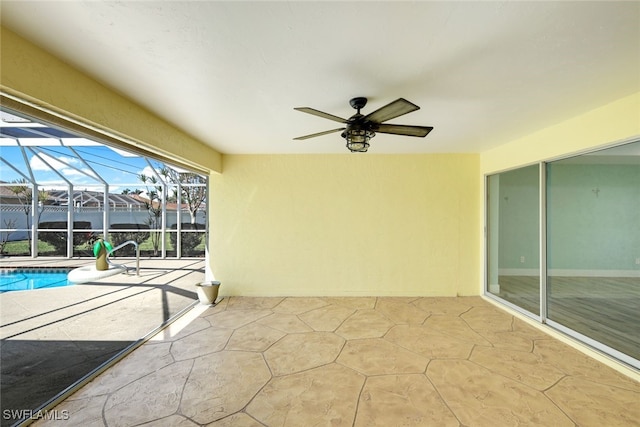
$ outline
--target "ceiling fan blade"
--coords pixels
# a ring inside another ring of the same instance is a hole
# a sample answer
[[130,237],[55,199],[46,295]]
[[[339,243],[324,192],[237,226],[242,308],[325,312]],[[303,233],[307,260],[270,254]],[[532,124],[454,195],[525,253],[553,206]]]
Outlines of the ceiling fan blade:
[[311,138],[328,134],[340,131],[346,129],[344,128],[337,128],[339,129],[335,129],[321,132],[308,135],[295,138],[293,139],[296,140],[303,140]]
[[341,123],[347,123],[347,120],[337,116],[317,110],[312,108],[306,107],[297,107],[293,109],[299,111],[303,112],[321,117]]
[[410,102],[403,98],[400,98],[392,102],[365,116],[364,120],[376,123],[380,123],[420,109],[420,107]]
[[375,127],[375,132],[380,133],[394,134],[408,136],[421,137],[425,137],[434,127],[416,126],[406,125],[380,124]]

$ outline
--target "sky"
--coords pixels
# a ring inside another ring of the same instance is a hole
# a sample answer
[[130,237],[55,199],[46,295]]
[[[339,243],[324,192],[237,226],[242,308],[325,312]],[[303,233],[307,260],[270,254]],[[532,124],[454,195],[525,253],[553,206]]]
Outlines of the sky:
[[[62,145],[54,146],[30,146],[24,147],[24,154],[18,145],[8,145],[6,140],[1,140],[0,145],[0,157],[3,161],[0,165],[0,181],[9,182],[26,177],[30,178],[30,168],[37,183],[45,189],[66,189],[68,185],[65,179],[72,183],[78,189],[84,189],[85,185],[90,191],[92,186],[103,186],[103,180],[109,184],[110,192],[118,193],[127,188],[132,189],[145,187],[139,178],[139,174],[152,175],[153,171],[145,159],[134,155],[123,156],[123,152],[103,145],[75,145],[86,141],[73,141],[70,147]],[[155,167],[161,166],[159,162],[150,159],[151,164]]]
[[[163,164],[153,159],[149,159],[84,138],[8,138],[4,133],[0,138],[0,182],[13,182],[20,179],[31,180],[31,175],[44,190],[67,189],[69,181],[78,190],[103,191],[104,185],[102,180],[109,184],[109,193],[120,193],[126,189],[133,190],[137,188],[144,191],[147,187],[139,179],[140,174],[153,175],[153,168],[161,168]],[[0,133],[4,128],[15,127],[28,128],[37,130],[42,129],[42,125],[2,112],[0,124]]]

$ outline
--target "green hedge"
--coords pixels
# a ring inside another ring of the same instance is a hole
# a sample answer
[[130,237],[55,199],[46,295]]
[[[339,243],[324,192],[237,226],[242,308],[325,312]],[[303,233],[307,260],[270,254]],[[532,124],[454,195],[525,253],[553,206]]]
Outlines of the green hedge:
[[[188,223],[181,223],[181,230],[197,230],[200,232],[181,232],[181,252],[183,256],[196,255],[196,247],[201,244],[204,234],[205,228],[205,224],[194,223],[196,224]],[[169,235],[171,243],[174,248],[177,248],[177,232],[171,232]],[[177,224],[171,225],[171,230],[177,230]]]
[[[140,245],[150,237],[149,226],[145,224],[140,224],[123,223],[119,224],[112,224],[111,229],[122,229],[128,231],[113,231],[109,233],[109,239],[114,248],[119,245],[127,241],[132,240]],[[114,254],[117,256],[131,256],[135,255],[135,246],[131,245],[127,245],[120,249]]]
[[[55,248],[56,254],[62,255],[66,255],[68,235],[66,231],[55,231],[51,232],[43,230],[50,229],[67,229],[67,221],[55,221],[53,222],[42,222],[38,224],[39,232],[38,236],[40,240],[50,244]],[[84,244],[95,239],[95,235],[91,231],[81,232],[76,230],[91,230],[91,222],[87,221],[73,221],[73,245],[75,246]]]

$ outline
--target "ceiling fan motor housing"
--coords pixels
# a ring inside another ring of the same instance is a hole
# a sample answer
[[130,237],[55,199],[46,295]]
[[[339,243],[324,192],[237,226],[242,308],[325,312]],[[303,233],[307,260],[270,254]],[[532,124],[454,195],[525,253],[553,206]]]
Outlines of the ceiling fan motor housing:
[[367,98],[365,97],[355,97],[350,100],[350,105],[359,112],[359,110],[365,107],[367,103]]

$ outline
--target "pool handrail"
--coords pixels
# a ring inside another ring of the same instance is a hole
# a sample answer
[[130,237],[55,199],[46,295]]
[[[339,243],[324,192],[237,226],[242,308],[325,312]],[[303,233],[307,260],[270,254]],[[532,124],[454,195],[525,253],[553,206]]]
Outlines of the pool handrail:
[[108,254],[106,259],[109,264],[118,267],[123,267],[128,274],[129,268],[124,265],[114,263],[110,261],[109,257],[117,250],[121,248],[130,244],[134,245],[136,249],[136,275],[139,276],[139,272],[140,268],[139,266],[140,262],[139,263],[140,257],[140,251],[139,246],[137,242],[133,240],[129,240],[121,244],[110,250]]

